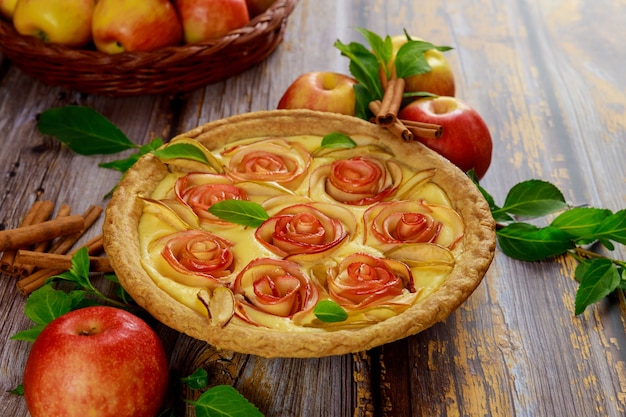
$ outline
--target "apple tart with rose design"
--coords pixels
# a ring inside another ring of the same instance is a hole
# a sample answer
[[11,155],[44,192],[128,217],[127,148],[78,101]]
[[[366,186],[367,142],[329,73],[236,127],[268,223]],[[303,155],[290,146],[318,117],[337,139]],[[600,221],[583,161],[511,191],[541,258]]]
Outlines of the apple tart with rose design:
[[315,357],[360,351],[412,335],[444,319],[469,297],[489,268],[495,248],[494,223],[487,204],[472,181],[449,162],[417,143],[404,143],[380,127],[352,117],[304,110],[249,113],[209,123],[173,139],[166,147],[178,143],[194,144],[206,158],[204,162],[180,158],[163,161],[153,155],[143,156],[124,177],[107,208],[104,228],[105,248],[123,286],[137,302],[166,325],[223,349],[269,357]]

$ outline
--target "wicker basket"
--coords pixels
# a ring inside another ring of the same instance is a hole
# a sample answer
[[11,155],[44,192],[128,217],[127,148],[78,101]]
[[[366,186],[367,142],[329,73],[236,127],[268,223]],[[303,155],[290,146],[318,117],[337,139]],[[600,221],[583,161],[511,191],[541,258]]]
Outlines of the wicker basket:
[[78,50],[56,45],[46,45],[34,37],[20,36],[8,21],[0,20],[0,49],[11,62],[25,73],[45,83],[86,93],[113,96],[125,96],[147,94],[159,94],[190,91],[202,86],[220,81],[237,74],[263,61],[282,41],[288,17],[295,7],[297,0],[277,0],[267,11],[253,18],[247,26],[231,32],[218,40],[196,45],[173,46],[150,52],[110,55],[93,50]]

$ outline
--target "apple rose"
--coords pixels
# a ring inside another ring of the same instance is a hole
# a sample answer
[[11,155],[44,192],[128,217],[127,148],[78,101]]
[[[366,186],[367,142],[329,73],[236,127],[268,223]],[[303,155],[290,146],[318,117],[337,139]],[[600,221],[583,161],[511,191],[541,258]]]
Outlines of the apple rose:
[[177,199],[194,212],[199,218],[201,224],[205,222],[223,224],[229,223],[219,219],[208,211],[211,206],[218,202],[226,200],[248,200],[248,196],[244,190],[234,185],[229,177],[223,175],[204,173],[190,173],[179,178],[175,184],[174,189]]
[[200,230],[185,230],[168,235],[158,240],[156,244],[160,250],[160,254],[164,262],[157,265],[162,274],[184,285],[213,288],[220,285],[229,284],[231,280],[231,275],[235,265],[234,256],[231,250],[232,243],[214,234]]
[[319,297],[319,290],[297,263],[283,260],[260,258],[251,262],[238,274],[232,287],[237,301],[236,316],[249,323],[269,327],[276,327],[280,322],[277,318],[291,319],[295,314],[309,312],[315,305]]
[[222,156],[228,159],[225,171],[235,182],[244,181],[272,181],[292,189],[297,187],[307,172],[311,159],[310,153],[299,143],[287,141],[279,138],[272,138],[248,144],[236,145],[222,152]]
[[319,167],[312,174],[310,180],[310,195],[317,194],[323,192],[336,201],[350,205],[363,206],[372,204],[391,196],[397,189],[402,179],[402,169],[395,161],[389,160],[385,161],[371,156],[356,156],[346,159],[340,159]]
[[412,273],[409,267],[404,263],[390,259],[380,258],[364,253],[355,253],[342,260],[336,269],[329,274],[327,281],[328,291],[331,298],[344,307],[356,309],[382,305],[397,297],[401,296],[407,292],[416,293],[414,286]]
[[428,204],[422,201],[400,201],[375,204],[364,213],[365,230],[364,239],[365,244],[379,247],[407,243],[434,243],[451,249],[462,237],[464,233],[464,224],[457,212],[448,207]]
[[325,256],[349,237],[355,230],[356,224],[352,213],[340,207],[321,203],[297,204],[284,208],[264,222],[255,232],[255,236],[259,242],[275,254],[284,258],[313,260]]

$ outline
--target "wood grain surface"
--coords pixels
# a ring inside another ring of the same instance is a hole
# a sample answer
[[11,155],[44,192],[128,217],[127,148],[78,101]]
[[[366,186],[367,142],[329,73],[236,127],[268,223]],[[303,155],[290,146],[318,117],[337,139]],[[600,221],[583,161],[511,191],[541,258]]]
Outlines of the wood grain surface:
[[[145,143],[155,137],[169,138],[205,122],[245,112],[275,108],[284,90],[301,73],[313,71],[348,72],[348,61],[333,47],[334,41],[363,41],[354,28],[363,27],[381,34],[399,34],[404,29],[434,43],[455,47],[447,54],[456,75],[457,96],[478,110],[490,127],[494,141],[494,160],[482,184],[500,203],[514,183],[533,178],[544,179],[558,186],[573,205],[587,204],[616,211],[626,207],[626,48],[626,2],[622,0],[522,0],[500,1],[300,0],[289,20],[284,42],[266,61],[245,73],[187,94],[120,98],[91,96],[43,84],[26,76],[0,54],[0,224],[5,228],[17,227],[33,201],[47,198],[80,214],[93,204],[106,206],[103,196],[117,183],[120,175],[96,166],[115,157],[81,157],[36,131],[37,114],[51,107],[69,104],[89,105],[113,121],[136,143]],[[626,304],[623,293],[614,294],[579,316],[574,316],[575,264],[569,257],[531,263],[515,261],[498,252],[484,281],[466,303],[446,320],[415,336],[359,354],[317,359],[267,359],[220,351],[162,326],[157,326],[170,355],[173,385],[169,400],[179,416],[195,414],[181,399],[195,395],[184,391],[175,380],[201,366],[208,370],[212,384],[231,383],[267,416],[626,416]],[[23,398],[7,392],[20,384],[30,344],[8,339],[31,324],[23,314],[24,298],[16,289],[14,278],[0,275],[0,416],[28,416]],[[101,220],[84,236],[85,240],[99,233]],[[624,260],[626,254],[623,245],[611,254]]]

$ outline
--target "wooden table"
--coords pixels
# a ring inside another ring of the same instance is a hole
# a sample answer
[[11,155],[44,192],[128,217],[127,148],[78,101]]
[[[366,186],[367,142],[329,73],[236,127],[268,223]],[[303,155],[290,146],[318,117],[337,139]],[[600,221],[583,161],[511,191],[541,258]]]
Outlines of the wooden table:
[[[480,112],[492,130],[495,157],[482,183],[501,203],[513,184],[536,177],[556,184],[571,202],[616,210],[626,207],[626,49],[626,4],[623,0],[580,2],[561,0],[470,1],[328,0],[301,0],[290,18],[284,42],[268,60],[245,73],[188,94],[113,98],[86,95],[42,84],[26,76],[0,56],[0,167],[2,172],[0,222],[5,228],[16,227],[35,199],[51,199],[57,204],[68,203],[77,214],[93,204],[105,206],[102,196],[117,183],[119,176],[96,165],[111,158],[78,156],[36,131],[36,116],[46,108],[74,103],[93,107],[114,122],[136,143],[144,143],[154,137],[171,138],[200,124],[234,114],[274,108],[285,89],[298,74],[311,71],[347,71],[347,60],[332,46],[336,39],[362,41],[355,27],[364,27],[381,34],[399,34],[404,28],[434,43],[450,45],[456,49],[447,54],[457,77],[457,95]],[[486,278],[465,304],[445,321],[417,335],[363,353],[318,359],[265,359],[215,350],[169,329],[159,328],[170,356],[173,375],[182,376],[199,365],[208,369],[213,383],[231,383],[267,416],[617,416],[626,415],[626,366],[625,301],[622,293],[610,296],[578,316],[574,316],[575,262],[568,258],[529,263],[512,260],[498,251]],[[8,340],[11,335],[31,325],[23,313],[24,297],[16,290],[13,278],[0,277],[0,416],[27,416],[23,398],[6,392],[20,384],[30,344]],[[613,252],[614,257],[625,259],[624,246]],[[88,235],[98,234],[99,224]]]

